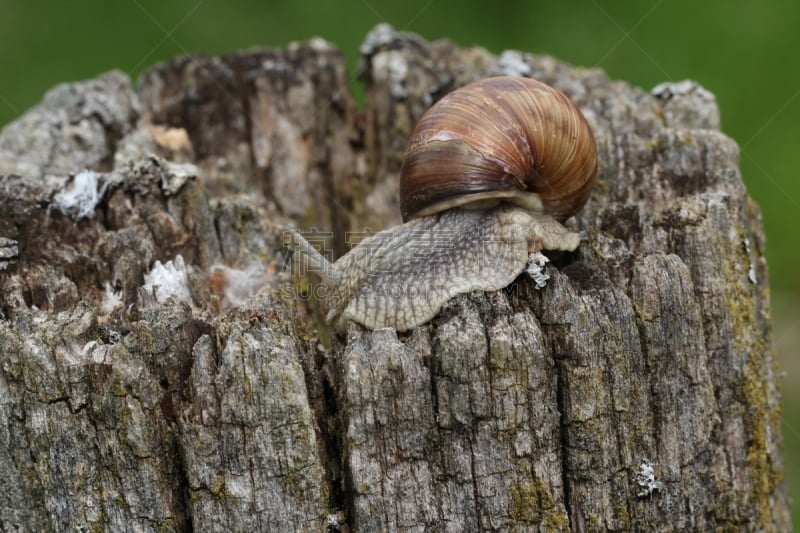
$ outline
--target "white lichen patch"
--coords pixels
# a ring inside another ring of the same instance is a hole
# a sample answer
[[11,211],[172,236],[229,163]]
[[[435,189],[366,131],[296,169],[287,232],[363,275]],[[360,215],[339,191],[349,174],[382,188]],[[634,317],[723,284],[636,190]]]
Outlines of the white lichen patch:
[[0,236],[0,272],[5,270],[19,257],[19,246],[16,240]]
[[93,340],[86,343],[81,350],[80,355],[83,363],[90,362],[88,361],[98,364],[107,364],[111,363],[111,359],[112,351],[111,346],[97,341]]
[[504,74],[510,76],[529,76],[531,73],[531,67],[526,61],[523,53],[516,50],[507,50],[502,52],[497,61],[497,68]]
[[278,73],[286,73],[291,71],[290,66],[285,63],[281,61],[277,61],[273,59],[265,59],[262,63],[262,69],[267,72]]
[[753,258],[749,239],[745,238],[743,242],[745,250],[747,254],[749,259],[748,280],[753,284],[757,283],[756,271],[754,258]]
[[657,85],[651,90],[651,94],[659,98],[668,99],[677,96],[683,96],[696,91],[701,92],[708,93],[708,91],[695,81],[691,80],[683,80],[676,82],[664,82]]
[[64,214],[76,220],[93,217],[96,206],[100,203],[107,188],[106,184],[102,182],[101,175],[92,171],[86,170],[78,173],[70,180],[67,186],[56,194],[53,199],[53,206]]
[[150,272],[144,276],[144,284],[139,290],[139,307],[148,307],[158,304],[162,304],[172,297],[177,301],[192,304],[192,300],[186,267],[182,256],[178,255],[175,259],[163,264],[157,260]]
[[386,23],[380,23],[373,30],[368,33],[359,49],[360,54],[364,56],[372,55],[376,50],[391,43],[395,39],[396,33],[392,26]]
[[657,481],[655,475],[654,468],[651,462],[647,459],[643,459],[640,464],[638,469],[634,476],[634,481],[638,484],[641,489],[637,494],[637,497],[644,498],[651,496],[654,492],[663,488],[663,484]]
[[665,125],[671,128],[690,129],[719,129],[720,122],[719,111],[714,95],[698,83],[692,80],[685,80],[677,82],[667,82],[656,85],[651,91],[652,95],[661,101],[663,118]]
[[[327,517],[327,528],[329,532],[343,531],[342,525],[343,527],[346,523],[346,520],[343,511],[338,511],[338,512],[329,514]],[[346,529],[349,531],[349,528]]]
[[115,291],[111,284],[105,281],[103,298],[99,310],[102,315],[109,315],[123,306],[123,296],[122,291]]
[[175,195],[188,181],[196,179],[198,174],[198,170],[196,166],[190,163],[177,163],[168,161],[163,163],[167,171],[162,175],[161,182],[161,188],[166,196]]
[[335,48],[330,42],[319,36],[316,36],[309,39],[308,46],[313,50],[319,52],[326,52],[334,50]]
[[401,99],[407,97],[407,91],[405,87],[405,81],[408,71],[408,66],[405,55],[401,52],[397,51],[385,51],[375,55],[372,62],[372,70],[373,78],[377,81],[383,82],[388,84],[391,95],[395,98]]
[[544,272],[545,265],[550,261],[546,256],[539,252],[534,252],[529,255],[526,271],[534,281],[535,287],[538,290],[546,286],[546,282],[550,279],[550,276]]

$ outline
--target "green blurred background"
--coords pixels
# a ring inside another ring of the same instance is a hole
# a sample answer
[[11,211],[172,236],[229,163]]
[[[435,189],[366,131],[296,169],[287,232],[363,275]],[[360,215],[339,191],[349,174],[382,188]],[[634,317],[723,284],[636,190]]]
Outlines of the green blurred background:
[[[742,170],[749,192],[762,207],[768,240],[767,254],[771,276],[776,343],[782,370],[784,448],[790,492],[800,496],[800,365],[794,355],[800,340],[800,276],[796,276],[800,256],[796,233],[800,224],[800,181],[792,178],[800,163],[796,132],[800,123],[800,72],[797,53],[800,49],[800,1],[784,0],[761,2],[734,0],[644,0],[539,2],[531,1],[475,2],[435,0],[368,0],[339,2],[227,0],[142,0],[16,1],[0,0],[0,126],[7,123],[38,102],[46,90],[58,82],[88,78],[115,67],[136,76],[153,63],[187,53],[219,54],[252,46],[285,46],[287,42],[321,36],[337,45],[346,55],[352,78],[355,74],[358,47],[366,33],[377,23],[388,22],[399,30],[413,31],[428,39],[447,37],[462,45],[479,44],[496,53],[509,48],[549,54],[574,64],[605,69],[611,77],[622,79],[648,90],[661,81],[692,78],[715,93],[722,113],[722,129],[740,144]],[[793,504],[794,523],[800,524],[800,513]]]

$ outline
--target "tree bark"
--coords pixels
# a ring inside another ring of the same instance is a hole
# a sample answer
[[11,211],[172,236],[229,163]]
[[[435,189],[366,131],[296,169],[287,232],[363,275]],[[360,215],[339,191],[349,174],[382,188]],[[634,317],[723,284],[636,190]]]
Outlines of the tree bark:
[[[458,47],[447,41],[428,42],[382,25],[370,32],[361,49],[366,108],[357,112],[341,55],[321,38],[279,50],[251,50],[220,57],[183,57],[151,68],[134,87],[116,71],[85,82],[60,85],[0,135],[0,531],[16,530],[529,531],[686,530],[781,531],[791,529],[782,463],[778,399],[761,216],[741,182],[736,144],[721,133],[714,96],[692,81],[659,86],[649,94],[598,71],[573,67],[546,56]],[[406,334],[350,326],[338,336],[323,325],[312,302],[302,297],[312,282],[289,275],[281,227],[314,228],[330,256],[341,254],[364,229],[378,230],[399,222],[396,193],[401,153],[414,123],[438,97],[470,81],[499,73],[532,76],[565,92],[585,114],[596,134],[601,164],[598,182],[588,205],[572,224],[587,235],[577,252],[551,257],[550,282],[539,292],[524,275],[505,291],[458,296],[432,321]]]

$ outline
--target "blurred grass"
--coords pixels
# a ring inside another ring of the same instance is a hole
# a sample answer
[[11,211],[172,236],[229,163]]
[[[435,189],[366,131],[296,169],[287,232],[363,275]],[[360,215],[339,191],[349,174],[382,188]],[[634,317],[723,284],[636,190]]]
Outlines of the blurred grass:
[[[763,210],[768,240],[767,252],[776,314],[775,336],[784,378],[784,441],[790,489],[800,495],[800,366],[794,356],[800,341],[800,277],[795,274],[800,255],[796,233],[800,225],[800,180],[793,179],[800,164],[796,126],[800,121],[800,70],[796,66],[800,43],[800,3],[790,0],[775,0],[761,3],[724,0],[644,0],[569,2],[541,2],[510,0],[502,3],[431,0],[371,0],[331,2],[291,0],[261,2],[254,0],[180,0],[169,2],[144,0],[57,2],[0,0],[0,126],[10,121],[39,101],[45,91],[58,82],[92,77],[105,70],[120,68],[135,77],[153,63],[187,53],[219,54],[252,46],[284,46],[289,42],[319,35],[336,44],[346,55],[352,76],[355,72],[358,47],[367,31],[380,22],[390,22],[396,29],[416,32],[428,39],[447,37],[462,45],[479,44],[494,52],[510,48],[552,55],[578,65],[604,68],[610,75],[648,89],[664,80],[696,79],[716,95],[721,109],[723,131],[740,142],[741,166],[748,189]],[[800,512],[793,508],[796,523],[800,524]]]

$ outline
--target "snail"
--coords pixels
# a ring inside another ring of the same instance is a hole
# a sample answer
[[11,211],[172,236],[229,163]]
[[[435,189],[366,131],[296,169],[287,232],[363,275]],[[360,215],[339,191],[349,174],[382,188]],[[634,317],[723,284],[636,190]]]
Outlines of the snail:
[[530,255],[545,250],[574,251],[579,244],[579,236],[561,224],[585,205],[597,172],[597,151],[592,131],[582,114],[563,93],[531,78],[497,77],[477,81],[446,94],[421,117],[408,142],[401,169],[400,206],[404,223],[374,234],[331,264],[295,231],[290,232],[298,251],[308,260],[308,267],[318,272],[323,282],[320,300],[328,310],[326,320],[343,324],[350,319],[370,328],[390,327],[404,332],[432,319],[451,297],[474,290],[493,291],[507,287],[525,268]]

